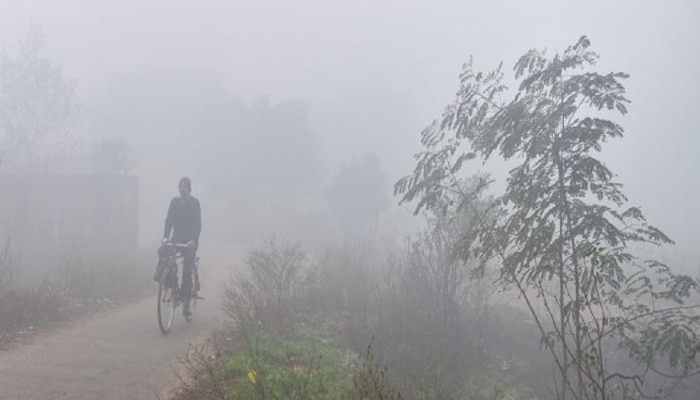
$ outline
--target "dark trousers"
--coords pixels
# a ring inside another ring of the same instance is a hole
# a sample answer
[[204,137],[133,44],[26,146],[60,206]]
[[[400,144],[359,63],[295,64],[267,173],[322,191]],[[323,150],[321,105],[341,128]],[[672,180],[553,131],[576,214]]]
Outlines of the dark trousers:
[[196,249],[188,249],[182,250],[183,258],[182,282],[181,284],[181,297],[185,305],[188,306],[191,298],[192,293],[193,279],[193,271],[195,267],[195,263]]

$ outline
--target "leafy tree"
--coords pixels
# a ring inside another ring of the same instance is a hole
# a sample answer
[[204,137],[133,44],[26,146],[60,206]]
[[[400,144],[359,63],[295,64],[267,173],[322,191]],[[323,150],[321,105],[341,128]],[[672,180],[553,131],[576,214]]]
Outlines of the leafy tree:
[[20,45],[19,53],[14,57],[5,55],[0,63],[0,139],[5,142],[4,162],[9,163],[29,163],[35,161],[39,150],[45,150],[54,135],[58,135],[59,144],[64,141],[64,136],[70,129],[78,111],[77,99],[74,84],[64,78],[60,67],[51,63],[44,53],[44,36],[38,27],[33,26]]
[[[624,129],[610,117],[626,114],[628,102],[623,82],[629,75],[618,72],[601,74],[593,70],[598,57],[585,36],[561,53],[548,56],[545,51],[530,50],[516,62],[514,69],[518,86],[513,97],[503,81],[502,65],[486,74],[474,70],[471,60],[464,65],[456,100],[445,109],[442,117],[421,133],[425,150],[417,155],[415,173],[398,181],[394,190],[405,201],[418,200],[417,209],[436,207],[448,192],[457,192],[456,179],[464,170],[468,160],[497,158],[515,165],[508,174],[505,190],[482,220],[480,233],[475,241],[465,241],[457,253],[477,251],[483,260],[499,260],[501,284],[515,288],[524,300],[542,335],[542,341],[554,360],[558,373],[556,389],[557,398],[602,399],[641,391],[644,379],[655,373],[666,377],[687,376],[698,371],[695,352],[698,347],[699,320],[683,302],[698,285],[694,279],[673,274],[668,266],[653,260],[642,260],[633,253],[635,246],[659,246],[673,243],[663,232],[648,223],[639,208],[631,207],[613,173],[596,155],[608,140],[622,137]],[[614,369],[607,354],[620,345],[642,368],[631,371]],[[481,191],[461,192],[460,207],[467,209],[480,197]],[[483,185],[489,185],[489,177],[481,177]],[[659,360],[669,361],[666,371]]]

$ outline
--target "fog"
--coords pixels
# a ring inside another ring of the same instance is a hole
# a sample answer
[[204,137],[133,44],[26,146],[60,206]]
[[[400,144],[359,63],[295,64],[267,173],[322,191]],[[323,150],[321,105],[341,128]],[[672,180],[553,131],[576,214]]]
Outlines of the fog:
[[79,100],[84,109],[76,134],[84,138],[124,139],[131,147],[141,188],[141,240],[146,245],[159,236],[160,221],[178,176],[191,175],[204,205],[217,203],[205,176],[214,173],[195,161],[209,159],[207,154],[188,152],[190,145],[220,133],[221,124],[206,113],[225,104],[250,105],[265,97],[272,105],[287,101],[302,102],[308,130],[323,156],[315,170],[327,182],[342,164],[370,152],[379,155],[388,186],[412,170],[412,155],[419,147],[419,131],[437,117],[454,93],[461,63],[471,54],[482,69],[493,68],[502,59],[510,66],[520,54],[531,47],[561,49],[585,33],[602,56],[600,67],[629,72],[630,115],[623,122],[627,137],[611,144],[604,154],[612,170],[617,172],[632,202],[642,206],[650,220],[669,234],[678,244],[674,252],[686,262],[697,263],[698,224],[700,179],[695,172],[695,156],[700,149],[692,110],[700,98],[700,79],[695,71],[700,39],[694,20],[700,7],[693,1],[645,4],[633,1],[576,3],[538,2],[367,2],[303,1],[230,2],[4,1],[0,7],[0,43],[5,51],[14,51],[32,22],[44,31],[48,58],[63,67],[64,76],[76,81]]
[[[11,94],[0,98],[0,123],[15,122],[27,131],[0,124],[0,290],[17,280],[27,288],[2,291],[5,315],[32,313],[6,304],[40,304],[34,311],[40,321],[65,318],[47,304],[64,309],[103,300],[128,302],[148,292],[169,201],[178,194],[178,179],[187,175],[202,206],[202,233],[199,252],[204,264],[230,264],[237,256],[273,237],[300,244],[290,254],[313,253],[328,263],[327,281],[315,295],[355,319],[345,326],[367,330],[366,317],[376,311],[375,329],[389,333],[378,341],[377,350],[404,339],[408,349],[445,333],[433,317],[440,313],[452,318],[446,345],[479,352],[493,331],[492,346],[500,350],[518,338],[522,359],[550,367],[530,345],[540,334],[528,318],[524,337],[519,311],[495,308],[492,319],[481,326],[497,274],[473,281],[454,259],[452,249],[463,245],[457,225],[474,223],[475,215],[460,215],[454,226],[437,216],[413,216],[415,203],[401,205],[392,188],[399,179],[413,172],[421,145],[421,131],[439,118],[459,88],[463,64],[472,56],[477,70],[491,70],[503,62],[506,82],[513,86],[512,66],[528,49],[549,49],[549,54],[561,52],[585,34],[601,57],[595,70],[627,72],[628,115],[611,117],[625,128],[625,137],[606,142],[601,157],[623,185],[631,204],[640,206],[648,220],[675,241],[675,245],[651,250],[652,256],[693,277],[700,275],[700,177],[698,173],[700,142],[696,113],[700,100],[700,27],[700,2],[693,0],[658,2],[632,0],[571,2],[534,0],[485,1],[447,0],[359,1],[311,0],[227,1],[3,0],[0,4],[0,89]],[[491,195],[502,189],[511,165],[495,160],[471,164],[462,173],[488,172],[496,179]],[[23,81],[21,60],[33,43],[43,45],[36,68],[44,72],[45,82]],[[4,333],[36,324],[32,319],[0,319],[0,348]],[[488,354],[489,361],[509,363],[519,355]],[[407,353],[393,361],[399,370],[414,355]],[[15,111],[33,106],[44,119]],[[354,346],[364,346],[364,336],[350,334]],[[49,293],[47,298],[30,291],[31,284]],[[505,293],[503,303],[526,305]],[[471,339],[474,324],[483,342]],[[414,323],[402,337],[404,319]],[[187,341],[210,327],[202,325]],[[441,358],[426,345],[426,355]],[[45,104],[37,92],[50,93]],[[387,285],[373,293],[376,281]],[[16,139],[26,133],[39,139]],[[353,242],[342,251],[328,250]],[[368,298],[377,306],[368,313]],[[63,80],[52,87],[54,74]]]

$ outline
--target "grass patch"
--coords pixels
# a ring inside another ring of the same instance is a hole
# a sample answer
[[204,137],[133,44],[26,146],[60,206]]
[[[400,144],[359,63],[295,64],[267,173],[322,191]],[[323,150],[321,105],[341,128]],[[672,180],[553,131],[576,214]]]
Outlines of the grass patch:
[[70,299],[64,296],[57,287],[46,282],[35,289],[8,289],[0,290],[0,348],[18,336],[37,327],[43,326],[66,319],[71,303]]
[[337,329],[342,325],[326,316],[306,314],[293,329],[281,333],[277,330],[228,330],[216,331],[204,345],[192,348],[184,358],[185,373],[180,376],[180,382],[166,398],[173,400],[180,400],[200,398],[234,400],[311,400],[315,399],[344,400],[398,400],[402,397],[394,390],[387,377],[386,370],[375,363],[370,348],[364,355],[347,348],[337,336]]
[[237,352],[217,370],[218,378],[230,382],[231,392],[227,399],[343,399],[353,387],[352,375],[349,373],[354,367],[358,358],[354,353],[341,350],[331,341],[305,334],[296,334],[292,337],[286,338],[261,332],[256,332],[249,335]]

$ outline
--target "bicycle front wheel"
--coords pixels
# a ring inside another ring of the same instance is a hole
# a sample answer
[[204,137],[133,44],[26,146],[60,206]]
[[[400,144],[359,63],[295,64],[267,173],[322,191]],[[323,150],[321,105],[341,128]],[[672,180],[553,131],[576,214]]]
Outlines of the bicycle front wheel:
[[199,283],[198,267],[196,265],[193,271],[193,288],[191,294],[189,307],[190,311],[189,317],[186,318],[187,322],[191,321],[196,309],[199,295],[200,284]]
[[172,326],[174,321],[177,296],[174,286],[171,283],[167,276],[159,282],[157,305],[157,312],[159,328],[163,334],[168,334]]

